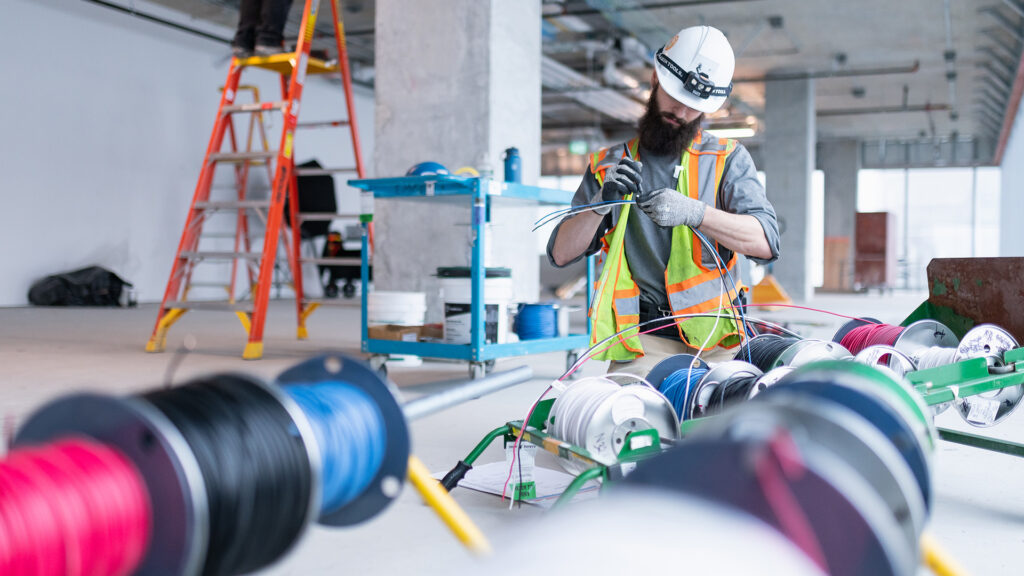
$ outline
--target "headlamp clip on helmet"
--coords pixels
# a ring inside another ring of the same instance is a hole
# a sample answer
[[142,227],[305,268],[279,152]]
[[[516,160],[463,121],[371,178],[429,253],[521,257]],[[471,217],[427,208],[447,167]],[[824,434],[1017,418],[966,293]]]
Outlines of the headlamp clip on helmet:
[[723,87],[716,86],[711,82],[706,74],[698,72],[687,72],[664,53],[664,47],[656,52],[656,58],[658,62],[683,82],[683,86],[686,91],[702,99],[707,99],[711,97],[728,97],[733,87],[731,83],[727,86]]

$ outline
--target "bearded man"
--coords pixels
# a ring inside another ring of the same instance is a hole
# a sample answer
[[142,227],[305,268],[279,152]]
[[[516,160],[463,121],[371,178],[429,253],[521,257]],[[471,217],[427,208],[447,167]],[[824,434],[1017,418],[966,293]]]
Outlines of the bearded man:
[[735,140],[716,138],[700,128],[705,115],[719,109],[729,96],[735,63],[732,48],[721,31],[705,25],[683,29],[657,53],[651,93],[645,114],[639,122],[637,138],[595,153],[572,202],[574,207],[597,206],[563,219],[552,233],[546,250],[553,266],[564,267],[603,248],[607,253],[590,309],[592,345],[618,333],[595,358],[612,361],[609,370],[645,376],[658,361],[673,354],[701,352],[701,357],[711,361],[729,359],[740,342],[743,329],[732,306],[740,294],[727,278],[739,253],[763,264],[779,257],[779,232],[774,208],[768,200],[748,150]]

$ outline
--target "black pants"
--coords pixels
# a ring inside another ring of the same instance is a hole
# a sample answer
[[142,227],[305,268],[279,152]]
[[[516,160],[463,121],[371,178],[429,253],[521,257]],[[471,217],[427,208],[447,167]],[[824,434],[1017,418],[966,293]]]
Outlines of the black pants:
[[232,45],[251,50],[256,44],[279,47],[283,42],[283,33],[292,0],[241,0],[239,25]]

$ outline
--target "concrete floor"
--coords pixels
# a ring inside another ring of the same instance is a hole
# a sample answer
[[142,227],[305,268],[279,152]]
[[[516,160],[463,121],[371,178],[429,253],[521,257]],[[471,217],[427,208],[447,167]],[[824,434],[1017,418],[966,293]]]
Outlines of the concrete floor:
[[[171,332],[168,350],[179,349],[188,334],[195,337],[196,346],[170,374],[175,353],[147,354],[142,351],[156,315],[153,305],[130,310],[50,309],[0,309],[0,413],[9,429],[42,403],[72,390],[89,389],[118,394],[134,393],[160,385],[170,377],[175,383],[211,371],[238,370],[271,377],[294,363],[325,349],[358,352],[359,311],[356,306],[321,309],[309,319],[310,339],[302,343],[294,339],[294,308],[287,302],[273,302],[269,313],[264,360],[249,362],[240,359],[245,334],[231,315],[191,312]],[[941,543],[974,575],[1020,575],[1024,544],[1024,460],[945,443],[940,443],[934,459],[935,505],[929,527]],[[268,575],[357,574],[433,573],[454,562],[465,563],[465,552],[412,490],[407,488],[396,504],[372,521],[350,529],[313,528],[289,556],[263,573]],[[498,370],[529,363],[537,379],[412,424],[413,450],[434,472],[447,470],[488,431],[510,419],[521,418],[548,381],[559,376],[565,364],[562,353],[499,360]],[[459,489],[454,496],[497,547],[511,546],[512,531],[542,524],[543,514],[531,506],[509,511],[494,497]],[[924,294],[896,294],[888,297],[819,295],[811,305],[847,314],[872,315],[886,322],[899,322],[924,299]],[[465,377],[464,364],[428,362],[417,368],[392,367],[389,372],[408,399],[436,389],[431,383]],[[808,337],[829,337],[844,320],[808,311],[786,310],[757,315],[788,324]],[[1018,414],[986,432],[997,437],[1024,441],[1024,415]],[[937,425],[967,430],[951,410],[938,418]],[[481,463],[504,459],[501,450],[494,447],[481,458]],[[602,374],[603,363],[585,365],[584,374]]]

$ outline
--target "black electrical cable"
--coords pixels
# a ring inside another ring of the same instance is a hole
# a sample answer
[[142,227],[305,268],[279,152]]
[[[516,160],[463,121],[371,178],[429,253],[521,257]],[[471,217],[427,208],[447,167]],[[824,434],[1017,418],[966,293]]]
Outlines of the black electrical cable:
[[143,397],[166,415],[180,431],[195,454],[206,486],[209,511],[209,545],[202,573],[206,576],[225,576],[252,572],[275,561],[297,540],[308,519],[313,481],[308,453],[288,411],[268,390],[239,376],[218,375],[177,388],[149,393]]
[[749,358],[749,362],[756,366],[764,372],[768,372],[779,357],[788,347],[798,342],[799,338],[784,337],[772,334],[765,334],[749,340],[737,353],[735,357],[738,361]]
[[706,415],[719,413],[725,409],[746,401],[759,376],[746,373],[738,373],[719,383],[710,395],[707,405]]

